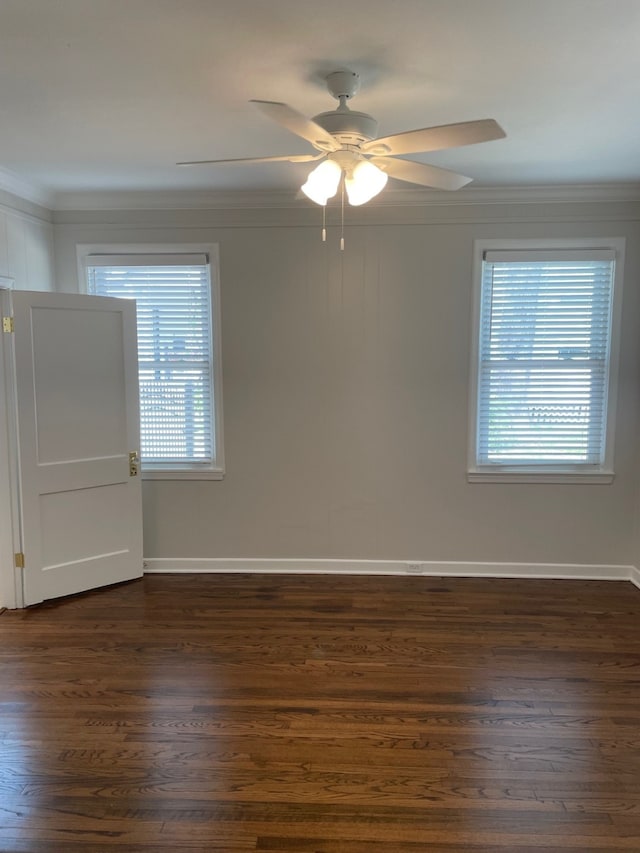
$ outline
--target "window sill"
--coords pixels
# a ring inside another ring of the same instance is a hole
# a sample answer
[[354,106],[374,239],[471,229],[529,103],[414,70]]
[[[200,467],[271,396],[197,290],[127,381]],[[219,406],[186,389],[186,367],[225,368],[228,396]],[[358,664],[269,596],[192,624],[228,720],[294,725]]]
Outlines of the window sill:
[[586,471],[581,473],[576,471],[532,471],[500,469],[495,471],[467,471],[467,482],[472,483],[508,483],[577,484],[584,485],[593,484],[609,484],[614,482],[614,471]]
[[173,480],[199,480],[220,481],[224,479],[225,473],[223,470],[193,470],[187,469],[175,470],[142,470],[141,474],[143,480],[162,480],[166,481]]

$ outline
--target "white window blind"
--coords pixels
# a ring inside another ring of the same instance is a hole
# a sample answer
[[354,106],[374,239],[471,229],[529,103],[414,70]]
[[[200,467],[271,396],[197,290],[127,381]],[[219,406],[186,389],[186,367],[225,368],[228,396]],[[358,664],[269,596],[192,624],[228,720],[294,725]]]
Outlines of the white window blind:
[[579,250],[575,251],[502,251],[485,253],[482,270],[478,375],[476,462],[480,468],[493,466],[553,470],[598,469],[604,464],[605,456],[614,265],[614,252],[607,250]]
[[149,469],[211,466],[216,456],[212,351],[210,274],[207,255],[154,255],[89,255],[86,260],[88,291],[93,294],[136,299],[137,317],[140,405],[141,463]]

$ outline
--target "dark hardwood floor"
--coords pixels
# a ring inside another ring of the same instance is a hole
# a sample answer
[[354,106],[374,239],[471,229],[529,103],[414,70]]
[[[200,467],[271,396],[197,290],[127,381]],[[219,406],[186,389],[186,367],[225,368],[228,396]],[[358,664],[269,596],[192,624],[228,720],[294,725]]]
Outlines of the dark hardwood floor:
[[640,592],[625,582],[601,582],[390,577],[164,575],[0,616],[0,851],[148,851],[264,851],[288,853],[530,853],[640,851]]

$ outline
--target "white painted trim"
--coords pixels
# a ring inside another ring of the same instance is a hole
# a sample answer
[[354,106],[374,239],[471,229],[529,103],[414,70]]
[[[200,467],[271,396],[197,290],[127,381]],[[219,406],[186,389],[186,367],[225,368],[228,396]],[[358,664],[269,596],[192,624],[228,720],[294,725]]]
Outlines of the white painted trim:
[[5,168],[0,167],[0,189],[18,197],[44,207],[51,208],[54,201],[54,195],[42,187],[32,183],[24,179],[18,175]]
[[221,470],[208,469],[202,470],[195,470],[184,468],[176,470],[165,470],[155,469],[149,470],[141,466],[141,477],[143,481],[150,480],[172,481],[177,480],[183,481],[190,480],[194,481],[198,480],[221,481],[225,478],[225,472]]
[[[0,605],[10,609],[23,606],[23,596],[21,570],[14,566],[14,554],[22,549],[20,525],[19,491],[17,418],[15,394],[15,366],[13,350],[13,334],[0,334],[0,400],[4,401],[0,409]],[[0,289],[0,313],[13,316],[11,291],[7,289]]]
[[160,261],[161,255],[202,254],[208,257],[210,289],[211,317],[210,331],[211,353],[213,363],[211,396],[213,403],[213,434],[215,438],[215,458],[208,470],[199,465],[192,468],[164,470],[156,466],[142,471],[142,480],[222,480],[225,475],[222,354],[221,328],[222,330],[219,248],[218,243],[203,243],[174,243],[170,244],[156,243],[102,243],[76,244],[76,257],[79,292],[87,293],[87,282],[86,269],[91,255],[118,255],[131,257],[135,255],[152,255]]
[[631,583],[640,589],[640,569],[636,567],[630,567],[629,579]]
[[[9,335],[0,334],[0,398],[2,402],[0,409],[0,607],[12,608],[16,606],[13,563],[14,559],[13,534],[11,521],[12,497],[10,470],[9,422],[12,414],[7,393],[8,389],[9,373],[7,362],[9,353]],[[0,314],[9,313],[9,303],[5,293],[0,292]]]
[[515,469],[511,471],[506,467],[498,467],[496,471],[480,470],[472,470],[467,473],[467,482],[472,483],[510,483],[525,484],[536,483],[559,484],[578,484],[583,485],[592,484],[605,485],[613,483],[615,476],[614,472],[606,471],[594,473],[565,473],[560,471],[552,472],[525,472]]
[[337,574],[360,575],[407,575],[469,577],[610,580],[630,580],[632,570],[638,572],[632,566],[624,565],[555,564],[539,563],[511,563],[435,561],[308,559],[217,558],[144,558],[144,573],[254,573],[277,574]]
[[[60,192],[54,196],[52,206],[55,211],[87,210],[210,209],[316,208],[308,199],[297,199],[295,191],[208,191],[198,190],[186,191],[174,190],[148,191],[96,191]],[[483,204],[511,204],[597,202],[640,202],[640,183],[612,184],[470,187],[454,192],[417,189],[387,189],[367,206],[425,206]]]
[[[52,211],[42,208],[43,212],[41,216],[34,212],[29,212],[13,206],[4,202],[0,202],[0,211],[17,219],[38,224],[39,225],[52,226],[53,222],[53,218]],[[29,204],[33,204],[28,200],[24,200]]]
[[[626,240],[622,237],[579,238],[475,239],[473,249],[473,298],[468,399],[467,481],[471,483],[533,483],[537,482],[595,484],[610,484],[614,479],[613,467],[617,401],[625,254]],[[607,416],[605,439],[605,456],[600,471],[592,466],[581,471],[579,466],[539,469],[510,467],[506,465],[484,466],[477,463],[477,423],[480,392],[480,372],[479,355],[484,256],[486,252],[516,250],[524,252],[542,250],[572,251],[572,249],[589,251],[601,249],[613,252],[615,258],[608,357],[607,392],[606,396]]]

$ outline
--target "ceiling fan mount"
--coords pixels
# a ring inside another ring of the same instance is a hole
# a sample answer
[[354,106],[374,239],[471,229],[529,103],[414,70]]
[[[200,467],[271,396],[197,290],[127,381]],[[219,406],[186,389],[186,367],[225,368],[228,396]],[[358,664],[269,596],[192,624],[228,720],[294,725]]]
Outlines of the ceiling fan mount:
[[360,76],[355,72],[346,70],[331,72],[325,79],[328,89],[331,95],[338,100],[351,98],[359,91],[360,85]]
[[[322,160],[321,166],[314,168],[302,190],[314,201],[322,205],[337,192],[340,175],[344,175],[350,203],[361,204],[382,190],[387,176],[411,183],[438,189],[455,190],[470,182],[471,178],[437,167],[399,157],[405,154],[422,153],[499,139],[507,135],[494,119],[485,119],[407,131],[381,138],[377,137],[378,121],[368,114],[351,110],[346,103],[359,91],[360,79],[357,72],[340,70],[327,75],[326,80],[329,93],[339,101],[337,109],[321,113],[310,119],[282,102],[256,100],[252,101],[267,117],[309,142],[318,153],[184,162],[177,165],[238,164],[281,162],[303,163]],[[365,193],[364,180],[372,186],[371,194]]]

